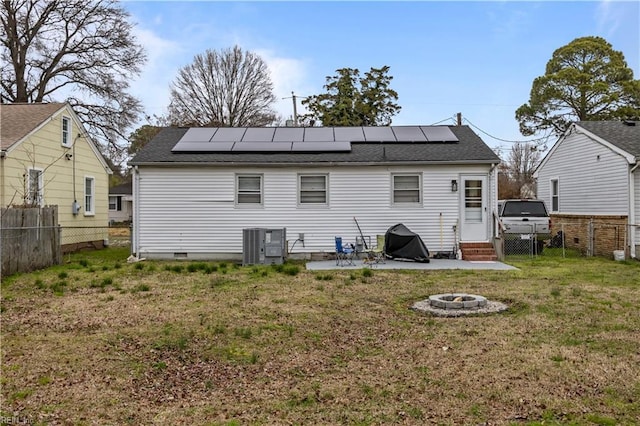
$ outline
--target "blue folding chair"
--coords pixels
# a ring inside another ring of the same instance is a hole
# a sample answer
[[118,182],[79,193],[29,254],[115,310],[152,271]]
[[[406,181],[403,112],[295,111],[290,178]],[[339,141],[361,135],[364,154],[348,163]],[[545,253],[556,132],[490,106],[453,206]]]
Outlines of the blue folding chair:
[[335,237],[336,265],[341,266],[350,265],[354,265],[353,260],[355,252],[353,248],[348,245],[343,247],[342,237]]

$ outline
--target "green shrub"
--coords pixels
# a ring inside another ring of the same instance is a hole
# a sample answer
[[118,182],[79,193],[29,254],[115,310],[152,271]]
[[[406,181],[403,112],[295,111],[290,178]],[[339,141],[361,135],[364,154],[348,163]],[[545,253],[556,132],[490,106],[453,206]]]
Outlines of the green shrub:
[[282,272],[287,275],[293,276],[297,275],[300,271],[300,267],[297,265],[286,265],[283,269],[283,271]]

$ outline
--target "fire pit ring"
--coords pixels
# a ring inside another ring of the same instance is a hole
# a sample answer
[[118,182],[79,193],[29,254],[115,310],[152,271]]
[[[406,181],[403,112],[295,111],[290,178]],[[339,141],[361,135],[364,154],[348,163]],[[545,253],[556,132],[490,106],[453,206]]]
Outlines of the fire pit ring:
[[441,294],[429,296],[430,305],[436,308],[447,309],[471,309],[485,307],[487,304],[487,300],[485,297],[477,295],[461,293],[452,293],[448,294]]
[[495,313],[504,311],[508,309],[507,305],[497,301],[488,300],[484,297],[479,295],[463,293],[447,293],[443,294],[430,295],[427,299],[415,303],[410,309],[420,312],[429,313],[437,316],[446,317],[458,317],[468,315],[479,315]]

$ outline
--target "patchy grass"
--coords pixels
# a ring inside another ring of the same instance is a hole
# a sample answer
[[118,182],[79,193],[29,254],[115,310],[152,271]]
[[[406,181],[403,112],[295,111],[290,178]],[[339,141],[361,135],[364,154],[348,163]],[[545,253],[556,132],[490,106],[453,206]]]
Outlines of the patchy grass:
[[[480,424],[547,425],[562,424],[633,425],[640,416],[640,314],[640,263],[552,256],[508,259],[519,271],[436,271],[340,270],[322,273],[305,270],[301,264],[241,267],[230,262],[156,262],[126,263],[127,249],[111,249],[65,256],[65,264],[37,272],[9,277],[2,282],[1,413],[4,417],[16,416],[38,424],[160,424],[218,425],[245,424]],[[431,294],[460,291],[478,294],[509,304],[509,311],[499,315],[457,318],[429,317],[407,308]]]

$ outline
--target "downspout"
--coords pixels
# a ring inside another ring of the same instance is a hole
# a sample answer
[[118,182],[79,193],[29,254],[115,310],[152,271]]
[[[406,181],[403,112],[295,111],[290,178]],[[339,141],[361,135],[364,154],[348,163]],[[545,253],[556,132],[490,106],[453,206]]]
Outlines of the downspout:
[[133,213],[132,211],[133,220],[131,232],[131,254],[139,258],[139,227],[139,173],[138,166],[133,166],[133,180],[132,184],[133,206]]
[[0,150],[0,207],[4,207],[5,196],[4,189],[5,184],[4,175],[4,164],[6,156],[6,150]]
[[640,166],[640,161],[636,161],[636,164],[630,169],[629,178],[629,221],[630,253],[630,258],[637,258],[636,247],[636,237],[637,227],[632,225],[636,225],[636,204],[640,202],[640,200],[635,200],[635,184],[634,173]]
[[494,172],[498,165],[499,164],[491,164],[490,172],[490,176],[492,181],[492,190],[495,194],[495,197],[491,197],[492,202],[491,207],[491,214],[488,216],[491,218],[492,224],[493,237],[494,239],[500,235],[498,229],[499,226],[497,220],[497,214],[496,214],[497,205],[494,205],[494,200],[498,200],[498,182],[497,173]]
[[3,263],[2,252],[2,237],[1,233],[2,233],[1,227],[2,217],[2,208],[4,208],[4,188],[5,184],[4,177],[4,163],[6,155],[6,150],[0,150],[0,283],[2,279],[2,267]]

